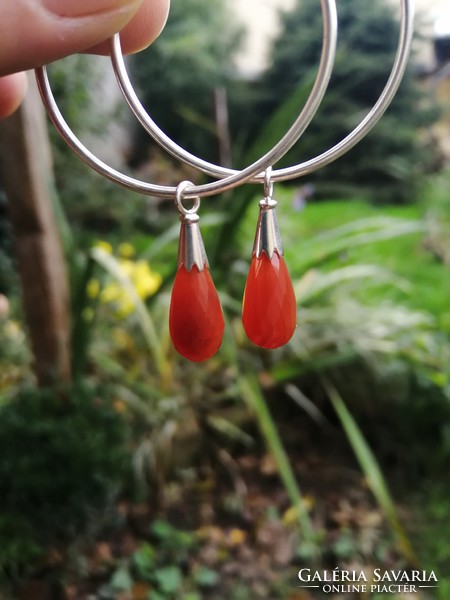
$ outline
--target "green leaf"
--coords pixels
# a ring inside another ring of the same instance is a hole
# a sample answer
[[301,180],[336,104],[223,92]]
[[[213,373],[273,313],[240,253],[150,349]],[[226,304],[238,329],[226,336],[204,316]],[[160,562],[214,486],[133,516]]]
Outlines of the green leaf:
[[195,538],[193,534],[189,532],[181,531],[176,531],[173,542],[176,546],[177,550],[182,551],[191,548],[195,543]]
[[153,522],[150,528],[150,533],[160,540],[165,540],[169,538],[173,537],[176,532],[175,528],[171,524],[166,521],[162,520],[158,520]]
[[178,567],[174,566],[170,566],[165,568],[162,568],[155,572],[155,580],[161,592],[168,595],[173,594],[179,590],[181,586],[182,582],[182,575],[181,571]]
[[253,438],[250,435],[230,421],[219,416],[209,415],[207,419],[208,424],[219,432],[227,436],[233,441],[238,441],[248,447],[252,446],[254,442]]
[[159,593],[159,592],[152,590],[154,591],[149,592],[148,596],[148,600],[167,600],[167,597],[164,595]]
[[153,574],[154,569],[155,565],[155,550],[151,545],[147,543],[143,543],[137,551],[133,554],[132,561],[134,567],[139,578],[146,580],[150,580]]
[[131,590],[133,585],[133,579],[130,574],[129,570],[125,567],[122,567],[115,571],[110,581],[110,585],[113,590],[117,592],[127,592]]
[[410,291],[412,287],[407,281],[400,278],[396,274],[392,273],[385,269],[376,265],[364,264],[357,264],[339,268],[337,268],[328,273],[315,272],[310,284],[305,286],[304,280],[308,277],[309,272],[301,280],[294,282],[294,287],[296,294],[298,304],[302,305],[315,300],[322,295],[338,286],[354,281],[360,282],[363,278],[368,280],[367,285],[378,286],[389,283],[405,292]]
[[301,258],[298,262],[297,269],[306,270],[324,263],[344,252],[353,251],[359,247],[424,231],[424,224],[415,220],[381,217],[375,217],[360,220],[355,223],[333,229],[308,241],[303,247]]
[[412,565],[416,565],[418,561],[410,542],[398,517],[394,503],[379,465],[374,455],[366,441],[361,431],[337,390],[330,382],[324,379],[323,382],[333,406],[350,443],[357,459],[365,475],[371,490],[391,525],[397,537],[399,547]]
[[194,581],[199,587],[203,587],[207,588],[216,586],[220,580],[220,576],[217,571],[202,566],[195,570],[194,575]]

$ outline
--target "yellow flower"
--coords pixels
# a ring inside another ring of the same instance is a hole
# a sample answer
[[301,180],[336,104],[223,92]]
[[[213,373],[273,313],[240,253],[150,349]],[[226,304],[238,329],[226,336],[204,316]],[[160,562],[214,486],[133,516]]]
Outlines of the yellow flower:
[[118,284],[113,282],[104,287],[101,293],[100,297],[103,303],[110,303],[118,301],[124,293]]
[[244,542],[246,538],[246,534],[243,530],[234,528],[229,532],[228,541],[228,542],[230,546],[235,547],[240,545]]
[[[282,517],[282,521],[283,525],[287,526],[291,526],[298,522],[299,516],[299,512],[298,507],[292,506],[286,510]],[[303,505],[305,510],[311,511],[315,504],[315,500],[313,497],[308,495],[303,498]]]
[[125,318],[133,312],[134,308],[134,304],[130,298],[125,292],[120,300],[118,308],[115,315],[119,318]]
[[137,293],[141,299],[145,299],[150,296],[155,294],[161,285],[162,283],[162,278],[160,274],[152,271],[149,265],[146,261],[140,260],[135,263],[135,268],[132,276],[132,280],[136,288]]
[[94,299],[95,298],[99,295],[100,289],[100,284],[98,280],[93,279],[88,282],[87,287],[87,294],[90,298]]
[[131,260],[127,259],[120,259],[119,262],[122,271],[130,278],[132,278],[135,267],[135,262]]
[[134,256],[135,254],[135,250],[133,246],[129,243],[128,242],[124,242],[119,245],[118,250],[119,255],[124,258],[130,258]]
[[123,318],[129,315],[134,309],[134,304],[126,291],[116,282],[112,282],[105,286],[101,292],[100,297],[102,302],[106,304],[116,303],[117,307],[116,315],[120,318]]
[[[127,243],[122,243],[119,247],[119,253],[123,256],[118,261],[121,271],[131,282],[138,297],[143,300],[156,293],[162,283],[162,276],[158,273],[152,271],[147,261],[143,260],[133,260],[129,258],[134,252],[133,246]],[[133,295],[129,295],[125,287],[114,281],[108,284],[100,290],[100,285],[94,280],[88,284],[88,292],[91,297],[95,297],[94,294],[100,294],[101,301],[106,304],[115,303],[117,308],[116,317],[123,318],[128,316],[134,309]],[[99,242],[97,246],[102,248],[107,251],[103,242]]]
[[111,254],[113,253],[113,249],[111,244],[109,242],[102,240],[100,240],[95,243],[94,247],[100,248],[106,252],[106,253]]

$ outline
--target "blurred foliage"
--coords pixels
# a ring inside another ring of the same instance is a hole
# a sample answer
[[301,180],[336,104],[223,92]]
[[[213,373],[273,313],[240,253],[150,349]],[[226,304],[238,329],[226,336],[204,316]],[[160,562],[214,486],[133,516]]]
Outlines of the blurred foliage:
[[424,245],[434,258],[435,262],[444,264],[448,266],[450,262],[450,196],[449,192],[450,186],[450,171],[447,170],[428,181],[424,189],[421,200],[426,216],[427,235],[424,241]]
[[218,583],[218,574],[214,571],[205,567],[195,566],[193,556],[199,541],[195,534],[179,530],[166,521],[158,520],[153,522],[150,528],[150,540],[141,544],[126,564],[122,564],[112,575],[108,584],[103,587],[102,591],[104,595],[130,591],[136,584],[140,584],[150,600],[162,600],[181,597],[194,600],[202,598],[195,592],[195,588],[212,588]]
[[[135,252],[133,246],[129,243],[120,243],[118,250],[119,258],[116,264],[118,268],[130,281],[134,288],[136,293],[141,300],[145,300],[155,294],[161,286],[162,280],[161,275],[150,268],[148,261],[141,259],[134,260],[133,257]],[[134,309],[134,305],[132,300],[124,288],[114,282],[109,283],[102,288],[100,293],[100,281],[93,279],[87,284],[87,293],[92,298],[99,296],[100,301],[104,303],[113,303],[117,311],[117,316],[122,317],[129,315]],[[112,254],[113,250],[111,245],[107,242],[98,242],[96,247],[108,254]]]
[[390,493],[384,476],[377,460],[354,418],[346,406],[342,398],[330,381],[326,377],[324,384],[329,398],[352,447],[356,457],[367,480],[368,485],[396,535],[398,545],[410,565],[418,565],[418,561],[407,535],[399,519],[393,498]]
[[105,385],[98,389],[86,386],[72,389],[41,391],[24,387],[0,406],[0,435],[2,454],[0,465],[0,570],[5,574],[18,569],[32,566],[31,560],[39,550],[69,542],[101,523],[100,515],[112,506],[124,484],[129,466],[129,431],[126,423],[115,407]]
[[0,190],[0,294],[4,294],[16,291],[17,281],[16,275],[14,271],[12,244],[12,233],[7,211],[6,199],[4,193]]
[[[234,162],[240,167],[266,152],[295,119],[309,92],[320,59],[322,34],[321,6],[313,0],[304,0],[282,14],[280,31],[273,42],[269,65],[263,73],[248,79],[233,67],[233,54],[238,45],[225,5],[208,4],[197,8],[198,0],[187,2],[173,2],[168,24],[160,39],[147,51],[132,58],[134,75],[143,103],[162,130],[188,150],[212,161],[217,161],[217,145],[213,106],[213,87],[224,84],[227,88]],[[440,113],[431,95],[425,92],[411,65],[391,106],[371,134],[344,157],[309,177],[316,185],[320,195],[338,197],[363,196],[379,203],[407,203],[415,200],[424,174],[436,168],[440,161],[437,145],[431,142],[430,128]],[[339,34],[336,62],[329,88],[316,117],[302,139],[279,163],[284,166],[309,159],[342,140],[369,111],[379,96],[388,78],[398,42],[398,18],[396,9],[383,0],[364,0],[364,6],[357,0],[347,0],[338,4]],[[149,139],[139,125],[129,164],[137,165],[147,160]],[[272,119],[283,106],[283,119]]]
[[[55,202],[60,202],[73,231],[77,236],[78,249],[88,246],[93,230],[96,234],[107,233],[119,227],[124,234],[130,234],[134,227],[148,221],[142,216],[147,214],[147,204],[146,199],[115,184],[87,168],[83,161],[79,159],[60,137],[54,127],[49,128],[53,151],[55,184],[58,197]],[[111,146],[111,136],[118,135],[111,128],[120,128],[126,132],[127,125],[125,108],[119,95],[111,92],[111,84],[107,77],[110,67],[106,58],[83,55],[73,55],[48,67],[55,97],[67,122],[89,149],[93,150],[101,157],[105,150]],[[123,149],[116,143],[117,155],[107,160],[120,169],[123,160]]]
[[450,535],[448,513],[448,503],[449,493],[448,482],[444,480],[429,480],[425,492],[419,492],[413,497],[412,516],[418,526],[413,533],[415,540],[420,547],[424,566],[428,569],[435,569],[439,574],[439,586],[436,592],[436,600],[446,600],[450,593],[450,551],[447,541]]
[[[321,107],[304,137],[280,162],[280,166],[302,162],[335,145],[351,131],[375,103],[388,78],[398,41],[398,17],[395,9],[386,0],[346,0],[338,3],[339,33],[336,61],[329,87]],[[363,195],[379,203],[402,203],[415,201],[423,174],[434,166],[437,148],[424,146],[422,132],[436,120],[439,111],[423,91],[411,65],[392,103],[384,117],[357,148],[308,178],[315,182],[321,194],[336,196]],[[260,101],[254,113],[266,120],[277,106],[291,96],[299,85],[308,84],[319,63],[322,37],[322,19],[319,4],[314,0],[302,0],[295,3],[293,8],[282,13],[281,29],[272,46],[271,63],[259,84]],[[256,131],[260,126],[260,122],[253,120]]]
[[5,304],[0,309],[0,406],[4,401],[4,397],[17,387],[27,384],[31,384],[32,379],[31,368],[31,359],[29,350],[26,341],[26,334],[19,321],[10,317],[9,312],[11,308],[8,301],[5,296],[0,296],[0,305]]
[[[365,477],[396,520],[381,472],[386,468],[408,487],[410,481],[404,474],[410,462],[418,478],[441,470],[447,460],[448,356],[445,331],[440,331],[441,315],[430,313],[430,306],[440,306],[445,313],[445,287],[433,287],[433,305],[422,288],[430,269],[429,255],[420,243],[427,226],[417,207],[393,207],[382,212],[359,201],[310,203],[300,211],[292,189],[278,186],[275,194],[280,203],[279,216],[289,265],[299,303],[299,331],[288,346],[267,354],[246,341],[240,320],[240,299],[248,269],[258,200],[240,215],[232,260],[211,263],[227,319],[227,329],[221,351],[200,369],[177,356],[171,345],[168,331],[169,285],[175,264],[178,224],[159,236],[113,237],[94,245],[85,264],[90,266],[78,281],[76,331],[82,322],[90,334],[73,351],[85,354],[77,372],[80,381],[88,379],[98,383],[97,393],[90,395],[89,429],[82,417],[71,439],[58,416],[64,405],[47,413],[67,445],[66,463],[72,455],[79,454],[74,463],[85,460],[94,471],[106,470],[104,490],[124,476],[112,466],[120,463],[108,448],[115,429],[90,417],[90,411],[105,411],[105,396],[115,399],[111,411],[122,424],[132,423],[133,466],[142,494],[163,505],[170,494],[170,480],[192,476],[192,468],[200,455],[220,464],[223,448],[248,448],[258,437],[251,423],[257,424],[284,484],[291,514],[290,520],[301,533],[300,556],[307,561],[323,543],[320,530],[308,533],[309,507],[280,431],[279,405],[288,415],[313,414],[320,424],[332,419],[323,378],[331,380],[348,407],[344,418],[358,424],[367,441],[358,436],[352,441],[356,453],[363,451]],[[144,584],[164,598],[178,593],[161,588],[159,555],[144,544],[131,561],[118,565],[108,584],[108,590]],[[19,551],[33,560],[38,551],[33,524],[30,536],[23,533],[29,524],[9,507],[4,527],[16,527],[9,559],[14,566]],[[83,499],[71,517],[51,509],[53,528],[44,521],[42,526],[58,539],[64,539],[65,529],[84,520]],[[206,212],[201,222],[207,248],[229,227],[226,216]],[[82,485],[67,468],[68,481],[58,482],[76,498],[94,498],[86,465]],[[182,560],[171,554],[167,557],[168,579],[181,589],[191,589]],[[337,556],[352,556],[359,546],[354,535],[342,533],[329,548]],[[40,435],[45,418],[30,413],[31,400],[26,405],[20,426],[32,436]],[[143,279],[134,279],[136,266],[146,263],[145,274],[162,278],[162,287],[150,295]],[[16,439],[27,439],[15,425],[15,419],[2,418],[5,427]],[[104,459],[95,461],[94,449],[86,444],[87,437],[97,444],[99,431]],[[56,481],[43,485],[31,478],[46,499]],[[114,289],[114,302],[109,302],[103,291]],[[426,444],[413,444],[417,431]],[[4,408],[13,412],[15,401],[9,401]],[[117,310],[125,297],[128,310]],[[406,458],[402,456],[405,445],[411,448]],[[12,453],[5,464],[14,464]],[[84,442],[79,450],[74,439]],[[435,265],[443,275],[443,265]],[[377,455],[381,468],[373,461]],[[28,494],[19,489],[22,499]]]
[[[411,291],[407,282],[383,266],[355,261],[361,249],[375,243],[390,243],[391,247],[404,237],[418,236],[423,230],[423,224],[417,220],[384,216],[357,220],[351,225],[334,228],[319,236],[298,241],[298,230],[305,218],[293,207],[286,206],[280,217],[285,236],[287,261],[290,265],[300,306],[299,327],[301,331],[286,348],[269,354],[256,351],[244,338],[240,321],[240,306],[237,300],[242,291],[248,266],[240,257],[222,267],[227,273],[217,273],[222,264],[216,265],[215,272],[219,281],[233,280],[227,294],[221,293],[232,334],[227,333],[220,353],[200,372],[176,357],[170,343],[167,327],[168,295],[156,294],[147,313],[135,293],[134,300],[136,312],[128,317],[130,330],[141,329],[140,337],[123,336],[123,353],[137,371],[131,372],[120,367],[112,346],[96,346],[95,355],[98,366],[134,392],[130,407],[146,414],[137,398],[143,395],[157,398],[155,388],[181,406],[190,406],[198,417],[203,412],[208,397],[209,411],[220,410],[222,400],[238,399],[250,387],[246,384],[234,387],[251,373],[268,372],[276,387],[307,378],[320,382],[321,374],[355,368],[360,360],[370,371],[384,373],[393,360],[403,364],[406,378],[408,369],[422,373],[432,387],[437,384],[436,376],[446,369],[446,355],[435,328],[435,322],[428,313],[388,299],[380,300],[382,293],[388,288],[398,290],[404,301]],[[170,456],[169,445],[179,427],[165,420],[161,436],[155,431],[142,447],[139,462],[157,470],[157,457]],[[261,425],[270,448],[277,458],[284,482],[293,481],[271,425],[271,418],[264,408],[264,399],[256,403],[250,400],[255,416]],[[165,244],[155,239],[142,253],[151,257],[155,270],[167,260],[167,244],[174,257],[176,240],[166,235]],[[111,255],[95,249],[95,258],[128,291],[132,283]],[[252,211],[248,211],[248,217],[241,223],[239,256],[243,255],[250,236],[246,234],[246,229],[254,226]],[[217,219],[211,228],[204,227],[205,239],[217,237],[217,229],[227,225]],[[293,504],[300,504],[294,478],[290,496]],[[223,388],[218,376],[227,365],[228,375]],[[368,391],[363,388],[351,390],[351,397],[363,395]],[[323,212],[324,204],[307,209],[306,213]],[[148,362],[140,348],[150,353]],[[153,412],[150,423],[157,424]],[[291,194],[279,194],[286,200]]]
[[[220,0],[211,0],[205,3],[201,0],[173,0],[167,24],[159,39],[145,52],[136,55],[130,60],[137,89],[144,105],[161,129],[174,140],[195,154],[214,158],[218,144],[215,137],[214,89],[229,79],[233,71],[233,57],[239,46],[241,31],[235,23],[234,15],[229,6]],[[145,160],[149,137],[140,126],[136,129],[134,149],[129,162],[133,165],[140,164]]]

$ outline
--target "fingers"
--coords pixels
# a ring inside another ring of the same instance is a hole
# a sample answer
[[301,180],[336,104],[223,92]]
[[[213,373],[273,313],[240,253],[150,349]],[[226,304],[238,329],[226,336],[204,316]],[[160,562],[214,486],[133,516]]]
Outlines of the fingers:
[[[164,24],[167,14],[169,0],[7,0],[6,7],[2,5],[2,12],[0,24],[0,76],[33,68],[74,53],[89,50],[106,52],[106,47],[102,43],[130,23],[124,33],[124,46],[127,51],[135,51],[147,45],[157,36]],[[12,86],[10,81],[0,85]]]
[[109,53],[109,45],[107,41],[116,31],[121,31],[122,46],[125,53],[135,52],[147,46],[157,37],[164,25],[167,18],[170,0],[7,0],[7,6],[2,8],[2,18],[0,22],[0,118],[8,116],[14,112],[20,104],[26,92],[27,83],[25,74],[21,72],[53,61],[76,52],[90,52],[104,54]]
[[[137,13],[128,24],[121,32],[121,42],[123,52],[127,54],[140,51],[152,43],[162,30],[167,19],[170,4],[170,0],[144,0]],[[109,44],[106,42],[89,49],[89,52],[101,54],[109,54]]]
[[22,72],[0,78],[0,118],[10,116],[18,107],[22,101],[25,95],[27,87],[27,79],[25,73]]

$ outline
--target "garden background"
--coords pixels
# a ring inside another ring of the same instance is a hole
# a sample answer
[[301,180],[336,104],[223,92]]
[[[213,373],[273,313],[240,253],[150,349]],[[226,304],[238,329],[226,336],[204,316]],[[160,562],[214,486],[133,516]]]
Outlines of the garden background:
[[[176,262],[179,222],[173,204],[121,190],[92,172],[71,153],[44,120],[40,100],[31,92],[21,112],[0,124],[0,593],[1,599],[198,600],[258,598],[300,600],[320,599],[321,593],[297,587],[300,568],[364,570],[369,579],[376,569],[435,572],[438,587],[419,591],[413,598],[448,600],[450,592],[450,537],[448,464],[450,451],[449,284],[450,238],[450,30],[433,36],[429,12],[417,16],[417,38],[410,66],[394,102],[372,133],[345,157],[306,179],[274,187],[286,258],[298,300],[298,328],[291,342],[281,350],[263,351],[246,340],[239,317],[262,189],[252,184],[201,203],[201,224],[213,276],[224,308],[227,331],[219,353],[201,366],[177,356],[169,340],[167,316]],[[158,124],[181,145],[207,159],[242,168],[273,145],[295,118],[311,87],[321,48],[320,2],[301,0],[283,13],[264,68],[252,73],[239,69],[236,57],[246,37],[229,4],[218,1],[173,0],[169,22],[157,43],[128,62],[138,93]],[[309,130],[278,166],[304,161],[339,141],[365,116],[384,86],[394,57],[398,32],[398,10],[382,0],[339,0],[340,30],[336,65],[327,95]],[[203,178],[164,155],[136,126],[114,89],[108,60],[77,55],[50,67],[50,75],[58,101],[71,126],[108,162],[150,181],[174,185],[186,178],[199,183]],[[343,592],[334,598],[364,597]]]

